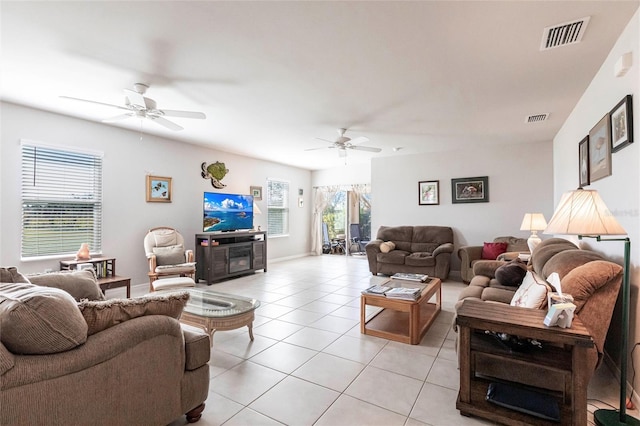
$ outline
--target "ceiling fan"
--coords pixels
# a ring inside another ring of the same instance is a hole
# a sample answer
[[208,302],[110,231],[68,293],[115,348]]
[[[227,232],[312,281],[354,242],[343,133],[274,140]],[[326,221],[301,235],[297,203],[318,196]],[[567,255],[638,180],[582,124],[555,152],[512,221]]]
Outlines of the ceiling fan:
[[184,118],[205,119],[206,115],[200,112],[158,109],[156,102],[152,99],[145,97],[144,95],[149,86],[143,83],[134,83],[134,90],[124,89],[125,99],[124,106],[111,104],[90,100],[66,96],[61,96],[61,98],[85,102],[107,106],[128,111],[120,115],[102,120],[104,122],[114,122],[133,117],[146,118],[171,130],[176,131],[183,130],[183,127],[163,117],[177,117]]
[[329,147],[313,148],[307,149],[304,151],[309,151],[323,149],[338,149],[339,157],[346,157],[348,148],[349,149],[372,152],[381,152],[380,148],[371,147],[359,145],[358,144],[369,141],[368,138],[363,136],[352,139],[344,135],[347,129],[341,128],[337,130],[339,136],[335,141],[331,141],[320,138],[315,138],[330,143]]

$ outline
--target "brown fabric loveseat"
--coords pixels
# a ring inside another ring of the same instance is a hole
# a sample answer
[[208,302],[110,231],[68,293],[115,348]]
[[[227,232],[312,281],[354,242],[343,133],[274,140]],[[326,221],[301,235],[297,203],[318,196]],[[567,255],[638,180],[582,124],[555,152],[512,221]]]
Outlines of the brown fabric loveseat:
[[[443,280],[447,279],[450,269],[451,254],[453,250],[453,232],[450,227],[436,226],[399,226],[395,227],[381,226],[378,231],[376,239],[368,243],[365,248],[370,270],[373,275],[381,274],[392,275],[399,272],[408,273],[419,273],[437,277]],[[393,249],[387,252],[383,252],[385,243],[392,242]]]
[[[576,308],[574,315],[580,318],[592,337],[596,347],[589,350],[587,363],[589,375],[586,379],[586,384],[602,359],[605,341],[623,276],[623,270],[620,265],[606,260],[600,255],[590,250],[582,250],[569,241],[561,238],[551,238],[540,243],[532,254],[528,266],[540,284],[550,287],[545,280],[554,272],[558,273],[563,293],[573,295]],[[495,278],[497,268],[503,266],[505,262],[495,261],[477,262],[474,268],[475,275],[471,280],[469,286],[461,291],[456,309],[466,300],[472,299],[492,303],[509,304],[519,287],[504,286]],[[554,378],[507,364],[500,366],[501,378],[548,389],[553,385],[563,383],[562,377]],[[538,309],[547,309],[546,297]],[[476,371],[482,372],[482,365],[478,365]],[[491,373],[495,376],[496,372],[494,368]]]
[[[49,274],[31,278],[43,285],[32,284],[14,268],[0,268],[0,425],[167,425],[186,413],[188,421],[198,421],[208,395],[210,346],[208,334],[183,330],[177,320],[188,297],[185,293],[165,297],[155,296],[132,299],[104,300],[94,277],[86,276],[93,271],[63,274]],[[92,293],[96,301],[86,301]]]

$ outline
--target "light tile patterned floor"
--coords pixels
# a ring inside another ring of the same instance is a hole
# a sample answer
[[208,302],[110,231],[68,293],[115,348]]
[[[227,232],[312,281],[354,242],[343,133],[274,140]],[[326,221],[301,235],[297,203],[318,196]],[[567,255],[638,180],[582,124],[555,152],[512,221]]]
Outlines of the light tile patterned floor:
[[[378,425],[486,425],[490,423],[480,419],[461,416],[455,407],[459,376],[454,345],[455,335],[451,328],[454,302],[465,284],[451,280],[443,282],[443,310],[420,345],[408,345],[360,334],[359,326],[359,295],[361,290],[386,278],[371,276],[365,257],[323,255],[270,264],[268,271],[213,285],[209,289],[260,299],[263,305],[257,310],[254,326],[255,342],[250,342],[246,328],[216,333],[212,350],[210,394],[200,425],[325,425],[329,426]],[[591,383],[588,396],[616,406],[618,384],[605,366],[601,366]],[[146,293],[146,285],[134,286],[134,296]],[[173,422],[171,426],[186,425],[184,417]],[[590,400],[589,412],[602,403]]]

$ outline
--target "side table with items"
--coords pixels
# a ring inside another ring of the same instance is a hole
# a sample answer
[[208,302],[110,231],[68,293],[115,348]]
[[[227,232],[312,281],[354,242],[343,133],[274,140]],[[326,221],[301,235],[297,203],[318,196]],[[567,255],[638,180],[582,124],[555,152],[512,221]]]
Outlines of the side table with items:
[[130,299],[130,278],[116,275],[116,259],[112,257],[96,257],[86,260],[64,260],[60,261],[60,270],[65,271],[80,270],[90,266],[96,273],[98,283],[103,293],[110,289],[126,287],[126,297]]
[[[504,408],[503,401],[489,402],[487,397],[491,387],[505,385],[513,391],[511,397],[516,397],[519,392],[526,393],[532,391],[542,400],[557,403],[560,425],[587,425],[587,389],[589,380],[587,349],[594,347],[594,341],[579,317],[575,317],[570,328],[548,327],[543,324],[546,312],[541,310],[523,308],[466,299],[457,312],[457,324],[459,331],[460,388],[456,408],[464,415],[473,415],[504,424],[516,424],[549,425],[558,423],[540,418],[541,413],[527,414],[521,409],[528,407]],[[521,384],[516,376],[504,377],[507,366],[536,372],[540,382]],[[515,339],[510,341],[495,338],[503,333]]]

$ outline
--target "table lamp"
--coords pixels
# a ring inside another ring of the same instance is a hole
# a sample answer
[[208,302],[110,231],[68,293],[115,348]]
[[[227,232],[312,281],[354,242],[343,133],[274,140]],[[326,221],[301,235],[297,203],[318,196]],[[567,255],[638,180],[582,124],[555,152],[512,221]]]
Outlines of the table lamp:
[[524,217],[521,225],[520,230],[527,231],[531,231],[531,236],[528,238],[527,243],[530,251],[532,254],[534,250],[541,241],[540,237],[537,234],[538,231],[543,231],[547,227],[547,223],[542,213],[526,213]]
[[577,235],[579,239],[586,237],[594,238],[598,241],[624,241],[624,262],[622,296],[621,344],[620,349],[620,405],[619,410],[611,409],[598,409],[593,413],[597,425],[640,425],[640,420],[626,414],[626,395],[628,336],[630,281],[630,241],[628,237],[603,239],[602,236],[617,235],[627,235],[627,233],[614,217],[596,191],[580,189],[566,192],[562,197],[544,233],[551,234]]

